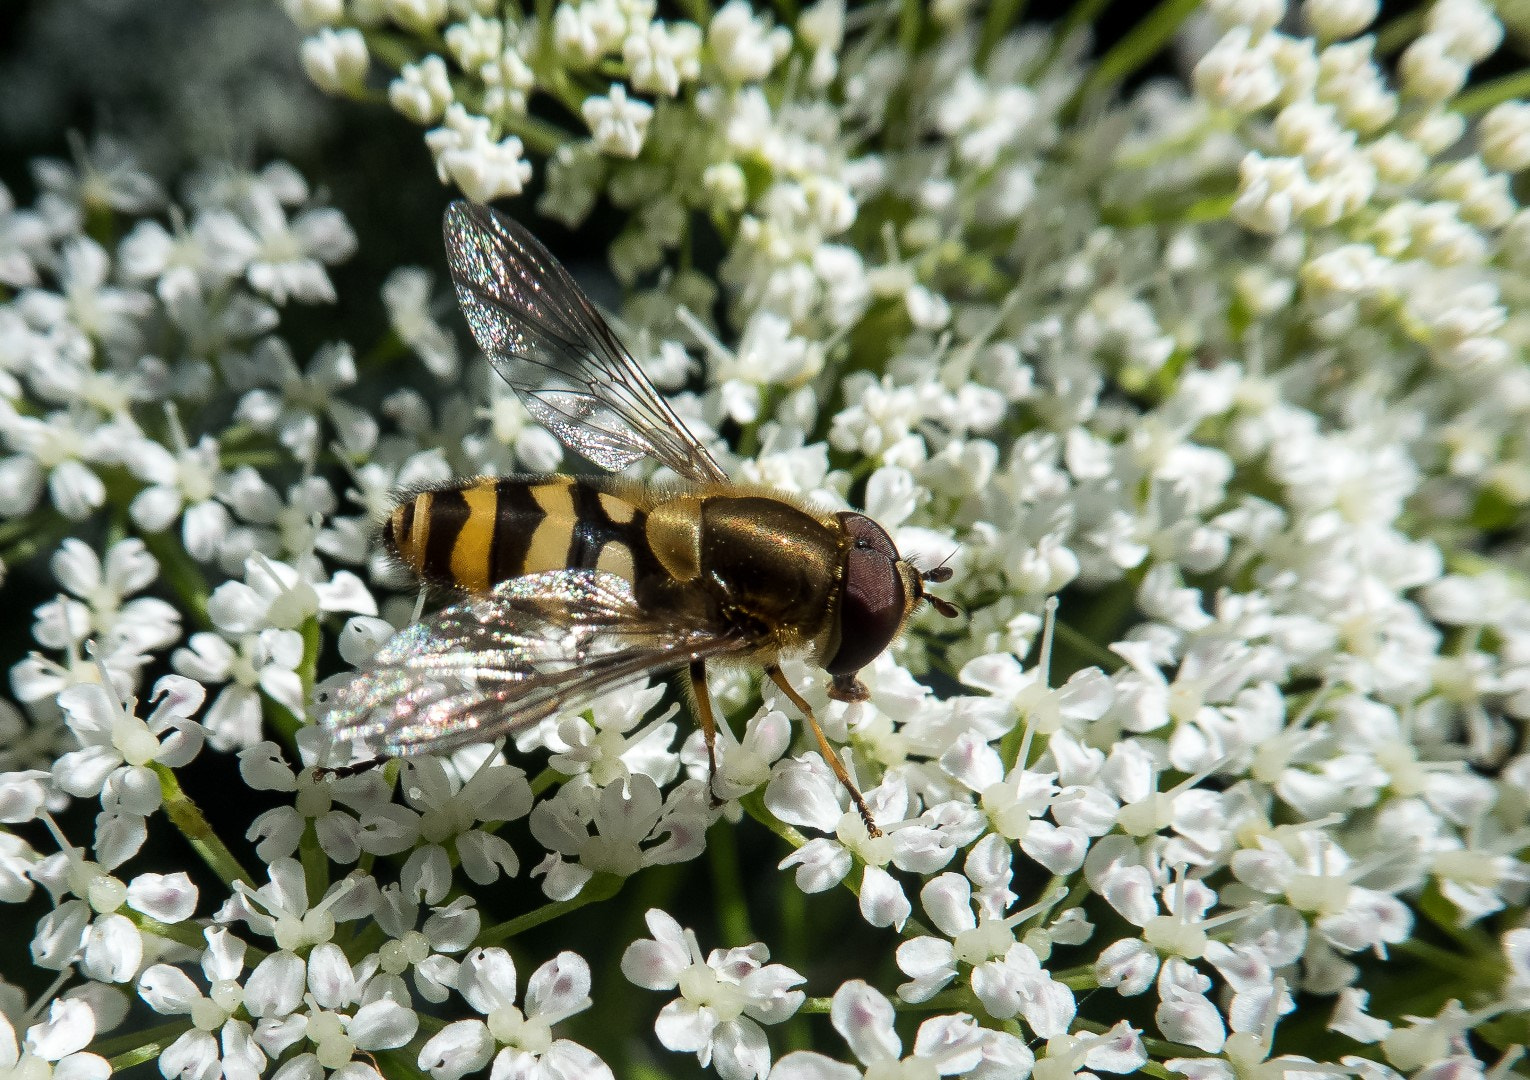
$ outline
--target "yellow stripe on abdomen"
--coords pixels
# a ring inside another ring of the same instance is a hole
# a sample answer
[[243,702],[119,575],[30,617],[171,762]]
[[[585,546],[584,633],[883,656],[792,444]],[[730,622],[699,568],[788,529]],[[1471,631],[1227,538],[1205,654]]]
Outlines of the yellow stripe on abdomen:
[[450,554],[450,577],[459,586],[473,592],[487,591],[491,584],[491,554],[498,514],[497,480],[486,479],[459,490],[466,505],[466,517],[461,526]]
[[488,592],[500,582],[532,574],[568,569],[595,569],[633,580],[635,573],[659,570],[645,528],[646,513],[640,506],[575,477],[540,477],[482,478],[416,494],[397,505],[383,526],[383,537],[391,552],[425,581],[478,593]]
[[569,552],[577,520],[572,492],[573,481],[566,478],[556,478],[552,481],[530,486],[529,493],[545,516],[536,526],[526,553],[521,574],[529,574],[564,569],[569,567]]

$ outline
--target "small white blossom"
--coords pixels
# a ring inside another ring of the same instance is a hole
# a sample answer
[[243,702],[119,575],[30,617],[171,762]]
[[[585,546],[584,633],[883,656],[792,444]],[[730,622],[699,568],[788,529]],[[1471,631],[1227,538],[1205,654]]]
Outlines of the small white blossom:
[[459,102],[453,102],[446,108],[444,125],[429,132],[425,138],[435,158],[438,176],[442,183],[453,182],[471,199],[482,202],[520,193],[532,174],[531,164],[523,159],[524,148],[520,138],[510,135],[496,143],[491,137],[491,124],[487,118],[470,114]]
[[369,65],[369,58],[365,40],[358,30],[351,28],[336,30],[326,27],[304,42],[301,53],[305,71],[320,89],[330,93],[356,92],[362,88]]
[[415,64],[405,64],[400,70],[400,75],[389,83],[388,98],[393,108],[416,124],[425,125],[437,121],[453,101],[454,95],[444,61],[440,57],[432,55]]
[[624,976],[634,984],[652,990],[680,990],[681,996],[664,1007],[655,1022],[655,1031],[666,1048],[683,1053],[694,1052],[702,1067],[713,1067],[724,1080],[762,1080],[770,1070],[771,1058],[763,1025],[779,1023],[795,1014],[805,995],[794,987],[805,981],[796,971],[779,964],[767,964],[769,950],[761,944],[712,952],[704,957],[694,933],[657,908],[644,916],[653,939],[641,939],[628,946],[620,963]]
[[601,152],[615,157],[636,158],[641,152],[646,131],[653,112],[652,107],[641,101],[628,98],[622,84],[612,84],[608,95],[587,98],[581,106],[581,112],[593,135],[594,144]]
[[551,1028],[558,1023],[591,1007],[589,965],[575,953],[563,952],[537,969],[528,979],[523,1010],[515,1005],[516,968],[503,948],[476,949],[464,958],[455,982],[458,991],[483,1018],[453,1022],[432,1036],[419,1051],[418,1065],[436,1080],[456,1080],[493,1062],[493,1075],[508,1080],[531,1080],[545,1076],[557,1080],[607,1080],[613,1075],[610,1067],[584,1047],[568,1039],[553,1039]]
[[743,83],[764,79],[791,48],[791,32],[781,27],[771,28],[765,17],[756,17],[745,0],[731,0],[714,14],[707,28],[707,49],[728,81]]

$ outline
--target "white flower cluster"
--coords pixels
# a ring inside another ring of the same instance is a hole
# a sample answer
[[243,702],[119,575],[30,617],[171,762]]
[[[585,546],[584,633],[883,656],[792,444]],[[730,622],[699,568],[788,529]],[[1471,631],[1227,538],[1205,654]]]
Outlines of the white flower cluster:
[[[289,0],[308,75],[325,90],[369,100],[388,61],[387,102],[422,126],[440,178],[480,201],[520,193],[545,161],[543,212],[576,227],[601,198],[625,215],[610,255],[637,357],[737,476],[831,509],[863,508],[922,566],[949,559],[955,622],[917,614],[902,641],[863,672],[867,701],[832,701],[825,673],[799,660],[784,667],[844,754],[883,835],[872,835],[787,701],[741,672],[717,672],[718,774],[658,684],[626,689],[492,745],[346,775],[305,714],[317,678],[365,660],[411,614],[412,590],[371,541],[396,492],[463,476],[554,471],[562,452],[506,389],[462,361],[427,271],[402,267],[381,281],[388,349],[299,339],[282,309],[337,300],[328,268],[351,257],[359,238],[291,166],[196,173],[176,204],[113,143],[37,167],[31,204],[0,196],[0,558],[46,581],[0,725],[0,901],[36,904],[28,971],[0,980],[0,1063],[27,1079],[89,1077],[152,1060],[166,1080],[608,1077],[638,1068],[637,1035],[603,1019],[646,1007],[606,974],[672,997],[650,1013],[656,1042],[729,1080],[1176,1073],[1200,1080],[1289,1073],[1440,1080],[1506,1073],[1529,1004],[1530,586],[1522,567],[1530,477],[1528,218],[1512,179],[1530,165],[1530,106],[1468,83],[1505,37],[1483,0],[1437,0],[1391,63],[1366,0],[1215,0],[1184,36],[1204,43],[1186,79],[1110,99],[1077,40],[986,26],[962,4],[847,10],[832,0],[779,19],[737,0],[666,22],[648,0],[576,0],[528,16],[463,0]],[[799,913],[853,892],[844,938],[883,950],[815,953],[795,931],[765,943],[748,927],[757,886]],[[240,839],[222,837],[181,779],[236,753],[240,799],[261,807]],[[615,917],[590,919],[604,958],[561,947],[559,916],[609,903],[629,879],[655,882],[644,939]],[[154,839],[179,831],[203,864],[196,874],[149,871]],[[742,880],[733,832],[775,851],[765,877]],[[374,379],[385,363],[410,364],[410,379]]]

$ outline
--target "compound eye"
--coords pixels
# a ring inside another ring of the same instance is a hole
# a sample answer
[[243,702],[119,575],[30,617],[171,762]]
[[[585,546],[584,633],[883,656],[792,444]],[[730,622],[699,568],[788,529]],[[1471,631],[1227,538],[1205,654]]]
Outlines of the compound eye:
[[908,605],[903,580],[896,565],[897,553],[886,533],[871,520],[860,515],[846,513],[840,517],[854,543],[847,553],[839,613],[840,644],[836,654],[825,663],[825,670],[836,676],[852,674],[873,661],[892,641],[904,621]]
[[875,552],[892,561],[897,561],[899,557],[896,547],[884,529],[873,520],[863,515],[850,512],[842,512],[837,515],[842,525],[853,542],[853,547],[858,550]]

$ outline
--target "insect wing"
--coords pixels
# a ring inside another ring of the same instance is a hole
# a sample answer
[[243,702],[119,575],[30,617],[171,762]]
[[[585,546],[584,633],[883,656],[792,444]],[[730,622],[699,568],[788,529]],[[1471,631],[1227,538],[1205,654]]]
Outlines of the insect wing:
[[366,665],[353,674],[320,689],[319,721],[333,741],[354,740],[390,756],[451,749],[463,744],[497,738],[528,728],[554,713],[655,672],[736,651],[741,643],[684,616],[643,612],[625,579],[598,570],[560,570],[511,579],[489,594],[452,605],[392,636]]
[[708,450],[688,431],[561,264],[523,226],[486,206],[458,201],[447,207],[444,224],[447,257],[460,304],[476,339],[498,371],[522,398],[531,414],[569,446],[609,471],[618,471],[640,458],[650,457],[688,479],[700,482],[724,482],[726,475]]

